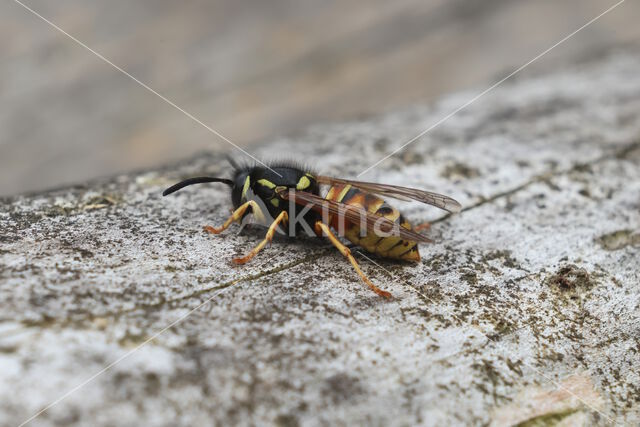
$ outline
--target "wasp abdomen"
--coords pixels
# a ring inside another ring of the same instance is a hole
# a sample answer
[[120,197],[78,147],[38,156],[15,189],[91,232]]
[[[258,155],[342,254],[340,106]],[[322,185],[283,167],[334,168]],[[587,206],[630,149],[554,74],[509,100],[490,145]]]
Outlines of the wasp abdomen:
[[[415,261],[419,261],[420,259],[417,243],[394,236],[381,237],[364,229],[358,224],[348,221],[344,224],[339,224],[340,218],[334,216],[330,219],[332,227],[342,233],[344,237],[353,243],[360,246],[369,252],[374,253],[382,257]],[[387,203],[382,199],[373,194],[362,191],[349,185],[344,186],[334,185],[329,191],[326,198],[333,201],[361,208],[371,214],[384,217],[396,223],[401,227],[411,230],[411,225],[397,209]]]

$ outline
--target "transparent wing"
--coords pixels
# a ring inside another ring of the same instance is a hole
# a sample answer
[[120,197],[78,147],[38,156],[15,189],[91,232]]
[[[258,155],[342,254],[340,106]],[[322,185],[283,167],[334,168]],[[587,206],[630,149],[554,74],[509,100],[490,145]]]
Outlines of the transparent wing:
[[310,193],[293,189],[279,191],[280,196],[297,204],[305,206],[310,205],[313,210],[320,213],[325,212],[342,217],[348,221],[355,224],[363,224],[368,232],[378,235],[383,235],[380,237],[396,236],[408,241],[427,243],[434,242],[426,236],[405,228],[394,222],[384,217],[372,214],[358,207],[332,201]]
[[393,185],[364,182],[342,179],[325,176],[317,176],[317,182],[321,184],[332,185],[350,185],[367,192],[374,193],[402,200],[413,200],[434,206],[452,213],[456,213],[460,211],[461,207],[460,203],[450,197],[443,195],[427,191],[411,188]]

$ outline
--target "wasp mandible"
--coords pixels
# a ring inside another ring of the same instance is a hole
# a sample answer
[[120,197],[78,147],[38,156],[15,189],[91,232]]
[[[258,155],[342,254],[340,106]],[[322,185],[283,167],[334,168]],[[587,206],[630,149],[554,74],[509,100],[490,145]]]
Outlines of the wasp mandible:
[[[318,175],[299,165],[283,163],[261,166],[239,166],[232,162],[234,169],[233,178],[201,177],[189,178],[170,187],[163,192],[165,196],[193,184],[219,182],[231,187],[231,198],[234,210],[231,216],[219,227],[205,226],[204,230],[213,234],[221,233],[234,222],[241,222],[244,217],[251,214],[269,227],[265,238],[245,256],[233,259],[235,264],[243,264],[249,261],[272,240],[279,225],[289,225],[290,235],[300,235],[309,224],[316,236],[326,236],[331,242],[349,261],[362,280],[378,295],[389,298],[392,294],[377,287],[363,273],[348,247],[341,242],[333,231],[369,252],[382,257],[416,262],[420,260],[418,243],[432,242],[428,237],[416,231],[402,214],[378,196],[385,196],[403,200],[414,200],[434,206],[452,213],[460,211],[461,205],[454,199],[437,193],[399,186],[342,179]],[[325,197],[320,196],[320,185],[326,185],[330,187]],[[297,218],[302,220],[293,224],[290,219]]]

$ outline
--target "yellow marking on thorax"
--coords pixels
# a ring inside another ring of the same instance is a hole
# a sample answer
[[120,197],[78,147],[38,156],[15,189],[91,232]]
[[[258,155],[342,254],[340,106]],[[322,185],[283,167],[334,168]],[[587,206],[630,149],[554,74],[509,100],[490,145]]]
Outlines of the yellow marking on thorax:
[[276,207],[279,207],[279,199],[275,198],[271,198],[273,199],[270,199],[270,203]]
[[299,190],[303,190],[307,188],[311,185],[311,183],[310,179],[306,176],[302,176],[298,182],[296,186],[296,189]]
[[241,199],[244,200],[246,200],[246,194],[250,186],[250,176],[247,176],[244,183],[243,188],[241,195]]
[[271,182],[266,179],[261,179],[256,182],[262,185],[271,189],[274,189],[276,186],[277,185]]

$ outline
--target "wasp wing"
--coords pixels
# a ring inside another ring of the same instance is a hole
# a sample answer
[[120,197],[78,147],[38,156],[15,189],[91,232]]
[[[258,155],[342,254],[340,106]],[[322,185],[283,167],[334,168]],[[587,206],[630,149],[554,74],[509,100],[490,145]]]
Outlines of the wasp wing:
[[452,213],[456,213],[460,211],[461,207],[460,203],[450,197],[436,193],[417,189],[393,185],[356,181],[330,177],[326,176],[317,176],[317,182],[321,184],[332,185],[350,185],[367,192],[374,193],[402,200],[414,200],[437,207]]
[[382,216],[372,214],[358,207],[325,199],[315,194],[303,191],[298,191],[294,189],[283,190],[278,194],[285,199],[291,200],[296,204],[305,206],[310,205],[313,210],[320,213],[327,212],[340,218],[344,218],[351,223],[364,225],[368,232],[378,235],[382,234],[381,237],[392,236],[396,236],[408,241],[427,243],[431,243],[434,241],[426,236],[409,229],[403,227],[398,223],[390,220]]

